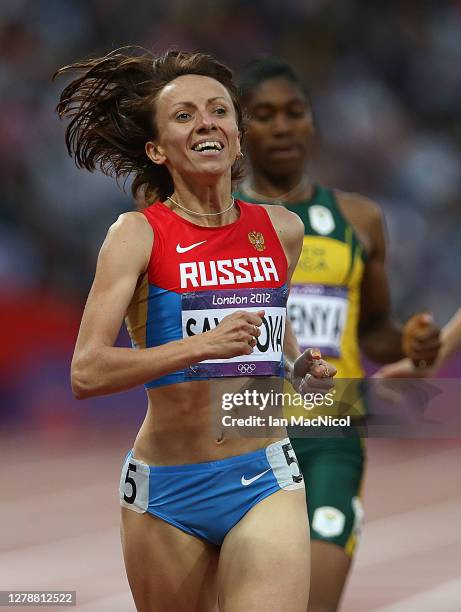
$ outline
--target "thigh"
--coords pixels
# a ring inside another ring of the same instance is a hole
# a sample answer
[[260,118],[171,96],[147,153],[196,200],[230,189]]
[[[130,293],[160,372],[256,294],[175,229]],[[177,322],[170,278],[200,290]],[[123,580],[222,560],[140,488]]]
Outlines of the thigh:
[[138,612],[214,612],[217,598],[216,582],[218,551],[216,547],[188,534],[158,518],[147,513],[141,514],[125,508],[121,508],[121,537],[127,576]]
[[306,612],[309,588],[309,533],[304,488],[291,491],[280,490],[255,505],[227,535],[222,545],[218,571],[218,585],[220,612],[272,612],[283,610],[294,612]]

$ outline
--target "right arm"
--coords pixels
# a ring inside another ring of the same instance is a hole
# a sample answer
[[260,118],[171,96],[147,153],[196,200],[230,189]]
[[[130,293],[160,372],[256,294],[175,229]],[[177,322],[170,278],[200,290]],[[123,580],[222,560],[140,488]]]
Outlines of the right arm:
[[376,372],[375,377],[386,378],[425,377],[434,376],[437,372],[454,353],[461,349],[461,307],[442,329],[440,334],[441,346],[435,362],[431,368],[417,368],[410,359],[407,358],[383,367]]
[[442,342],[441,347],[435,366],[436,368],[440,368],[455,352],[461,348],[461,307],[443,328],[441,332],[441,338]]
[[255,325],[261,326],[261,316],[240,311],[224,319],[214,330],[156,347],[136,350],[129,348],[113,347],[139,278],[147,269],[153,243],[153,232],[147,221],[141,213],[126,213],[111,227],[99,254],[95,277],[84,311],[71,366],[71,382],[74,395],[78,399],[124,391],[209,358],[224,358],[251,353],[253,349],[248,342]]

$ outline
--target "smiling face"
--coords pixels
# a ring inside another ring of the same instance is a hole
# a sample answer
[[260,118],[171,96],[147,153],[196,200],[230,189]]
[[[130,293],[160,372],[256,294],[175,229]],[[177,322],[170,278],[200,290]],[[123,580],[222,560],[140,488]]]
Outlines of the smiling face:
[[247,110],[250,118],[246,135],[246,141],[249,155],[253,166],[271,176],[284,177],[302,172],[311,148],[314,132],[313,118],[311,108],[308,100],[299,86],[285,77],[274,77],[266,80],[257,85],[251,93],[247,103]]
[[191,74],[178,77],[166,85],[160,92],[155,101],[155,122],[157,130],[157,139],[146,144],[146,152],[154,163],[166,165],[174,181],[176,175],[187,177],[214,180],[229,173],[240,151],[239,133],[234,105],[227,89],[218,81],[209,77]]

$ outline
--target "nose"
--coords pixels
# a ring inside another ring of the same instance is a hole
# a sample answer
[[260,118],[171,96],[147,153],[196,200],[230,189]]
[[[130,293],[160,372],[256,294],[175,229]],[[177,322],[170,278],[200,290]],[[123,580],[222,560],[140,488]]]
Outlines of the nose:
[[199,133],[212,131],[216,129],[216,124],[214,116],[207,113],[201,113],[198,118],[197,130]]
[[272,126],[272,130],[274,135],[283,135],[290,132],[291,126],[290,122],[287,118],[284,113],[278,113],[274,118]]

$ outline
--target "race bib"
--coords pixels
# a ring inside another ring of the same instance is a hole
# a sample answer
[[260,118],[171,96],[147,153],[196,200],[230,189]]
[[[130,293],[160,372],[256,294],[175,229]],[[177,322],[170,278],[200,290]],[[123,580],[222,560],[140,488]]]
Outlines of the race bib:
[[309,347],[319,347],[324,355],[337,358],[341,356],[341,341],[347,317],[348,301],[348,287],[336,286],[312,285],[292,285],[287,307],[288,316],[301,349],[304,350]]
[[186,369],[185,376],[189,378],[203,378],[233,376],[278,376],[282,375],[283,341],[285,332],[287,287],[260,289],[217,290],[182,293],[182,333],[185,338],[214,329],[222,319],[238,310],[243,310],[251,312],[265,311],[260,335],[257,339],[257,343],[252,354],[239,356],[227,359],[219,359],[205,360]]
[[119,489],[120,504],[125,507],[140,513],[146,512],[149,504],[149,477],[150,469],[148,465],[141,461],[133,459],[131,451],[125,460],[121,475]]

